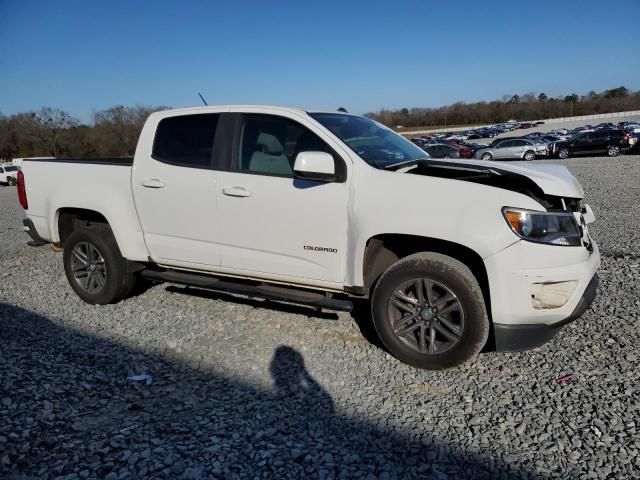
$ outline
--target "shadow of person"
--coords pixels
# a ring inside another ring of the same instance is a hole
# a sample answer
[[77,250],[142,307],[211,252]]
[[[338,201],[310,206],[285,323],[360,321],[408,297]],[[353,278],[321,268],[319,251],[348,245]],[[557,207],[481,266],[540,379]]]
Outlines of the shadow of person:
[[334,410],[334,405],[331,397],[313,378],[305,368],[303,356],[293,348],[286,346],[280,346],[275,350],[273,358],[270,364],[270,372],[274,382],[275,396],[282,401],[286,403],[288,407],[303,411],[314,411],[319,414],[330,415]]

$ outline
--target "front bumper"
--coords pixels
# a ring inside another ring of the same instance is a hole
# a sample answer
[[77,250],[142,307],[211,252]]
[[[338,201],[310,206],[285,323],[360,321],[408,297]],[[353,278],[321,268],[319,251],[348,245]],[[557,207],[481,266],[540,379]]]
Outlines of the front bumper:
[[507,351],[522,351],[537,347],[545,343],[555,336],[563,326],[579,318],[590,306],[596,297],[596,293],[599,279],[596,273],[591,280],[571,315],[565,319],[552,325],[538,324],[523,324],[519,325],[495,324],[493,330],[495,347],[496,351],[504,352]]
[[[500,350],[520,350],[537,346],[552,337],[561,326],[579,317],[593,301],[597,284],[596,272],[600,264],[600,254],[597,244],[592,241],[591,251],[583,247],[565,247],[537,244],[521,240],[485,260],[489,283],[491,312],[496,348]],[[558,294],[563,295],[562,301],[558,301]],[[540,293],[548,288],[547,293]]]

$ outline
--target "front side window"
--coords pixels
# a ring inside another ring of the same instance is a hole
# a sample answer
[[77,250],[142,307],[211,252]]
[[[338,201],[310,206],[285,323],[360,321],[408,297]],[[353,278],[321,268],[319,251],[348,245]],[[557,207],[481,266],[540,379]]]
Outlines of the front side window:
[[18,171],[18,167],[16,166],[7,166],[9,167],[4,167],[5,171],[8,172]]
[[361,158],[369,164],[377,168],[385,168],[395,164],[408,162],[425,158],[425,152],[410,141],[382,125],[367,118],[353,115],[329,113],[310,113],[309,115],[333,133]]
[[243,171],[280,176],[292,177],[295,160],[299,153],[305,151],[320,151],[333,154],[331,148],[314,133],[302,125],[288,118],[265,114],[243,114],[240,121],[235,168]]
[[203,168],[209,168],[211,164],[213,142],[220,114],[198,114],[169,117],[160,121],[157,128],[153,149],[153,158],[164,162],[186,167]]

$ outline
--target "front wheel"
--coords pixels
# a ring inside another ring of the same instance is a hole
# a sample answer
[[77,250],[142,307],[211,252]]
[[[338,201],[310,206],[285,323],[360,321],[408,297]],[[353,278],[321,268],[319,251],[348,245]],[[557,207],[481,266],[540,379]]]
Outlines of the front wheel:
[[91,304],[103,304],[114,303],[122,299],[132,291],[136,281],[136,276],[127,269],[127,261],[123,258],[110,228],[106,225],[96,225],[89,228],[84,228],[74,231],[64,243],[64,256],[63,260],[66,275],[71,287],[82,300]]
[[610,157],[614,157],[619,155],[620,153],[620,148],[616,146],[609,146],[607,150],[607,155]]
[[476,356],[485,345],[489,332],[489,322],[483,296],[478,282],[468,267],[459,261],[441,254],[424,252],[405,257],[394,264],[381,276],[373,293],[372,302],[372,315],[375,329],[381,341],[391,354],[405,363],[420,368],[432,370],[444,369],[458,365]]
[[481,155],[481,159],[487,161],[489,161],[493,159],[493,158],[492,154],[488,153],[484,153]]
[[524,155],[524,160],[531,161],[535,159],[536,157],[534,152],[532,151],[526,151]]
[[558,152],[558,157],[561,159],[565,159],[569,157],[570,153],[568,149],[566,148],[561,148]]

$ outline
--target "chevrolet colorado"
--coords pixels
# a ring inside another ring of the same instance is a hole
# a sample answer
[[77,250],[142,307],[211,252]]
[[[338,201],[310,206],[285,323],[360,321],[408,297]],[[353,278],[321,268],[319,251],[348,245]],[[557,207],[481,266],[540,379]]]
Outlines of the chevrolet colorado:
[[18,198],[26,213],[24,227],[36,243],[51,242],[64,250],[64,268],[71,287],[86,303],[104,304],[123,300],[141,279],[187,285],[339,310],[350,310],[355,298],[369,301],[373,325],[384,346],[401,361],[427,370],[452,367],[476,356],[487,344],[501,352],[536,347],[552,337],[561,326],[579,317],[590,305],[595,295],[600,254],[587,229],[594,216],[576,179],[563,166],[508,164],[477,160],[432,160],[424,151],[391,130],[367,118],[341,113],[307,112],[289,108],[254,106],[221,106],[162,111],[151,115],[143,127],[134,158],[68,159],[25,159],[18,175]]

